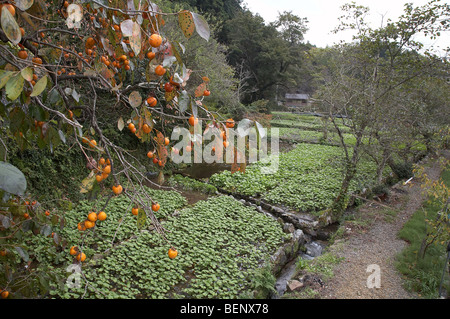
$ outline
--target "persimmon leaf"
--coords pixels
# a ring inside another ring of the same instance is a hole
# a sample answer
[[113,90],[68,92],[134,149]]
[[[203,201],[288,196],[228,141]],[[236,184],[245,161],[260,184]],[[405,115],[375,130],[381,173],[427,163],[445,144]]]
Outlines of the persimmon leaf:
[[120,117],[118,121],[118,127],[119,131],[122,131],[125,125],[124,121],[122,117]]
[[33,5],[34,1],[35,0],[15,0],[15,6],[21,10],[24,11],[28,9]]
[[144,229],[144,228],[146,224],[147,217],[145,211],[141,208],[138,209],[137,224],[137,228],[140,230]]
[[24,250],[20,247],[16,246],[15,248],[18,253],[22,259],[26,262],[28,262],[29,258],[29,254]]
[[27,81],[31,81],[33,78],[33,69],[31,67],[27,67],[23,69],[22,68],[21,73],[22,77]]
[[6,5],[1,8],[1,26],[6,36],[12,43],[16,45],[21,41],[22,37],[21,31],[19,26],[15,19],[11,14],[8,9]]
[[191,12],[187,10],[185,10],[178,13],[178,19],[180,27],[182,31],[186,38],[190,38],[193,34],[195,29],[195,24],[193,16]]
[[137,107],[141,105],[142,103],[142,98],[141,94],[137,91],[134,91],[130,93],[129,98],[129,102],[132,107]]
[[80,189],[80,193],[86,193],[90,191],[93,187],[96,180],[96,177],[94,171],[91,171],[89,175],[81,182]]
[[127,36],[128,37],[133,35],[133,30],[134,22],[130,19],[129,19],[122,21],[122,23],[120,24],[120,28],[122,32],[123,36]]
[[7,83],[5,88],[7,96],[10,100],[16,100],[19,96],[23,90],[24,80],[24,78],[19,74],[17,74],[17,75],[9,79]]
[[210,29],[208,24],[204,17],[196,13],[192,12],[193,22],[194,20],[195,28],[196,32],[204,39],[209,42],[210,33]]
[[102,37],[100,38],[103,48],[109,53],[107,54],[112,55],[114,54],[114,50],[111,44],[110,43],[109,39]]
[[171,102],[177,95],[176,91],[171,91],[173,92],[165,92],[165,98],[166,102]]
[[12,194],[19,195],[23,195],[26,190],[27,184],[25,176],[18,168],[11,164],[1,161],[0,162],[0,189]]
[[0,70],[0,89],[4,87],[11,77],[12,77],[14,73],[15,72],[11,71]]
[[34,97],[39,95],[43,92],[47,85],[47,76],[45,75],[34,85],[33,90],[30,96]]
[[181,91],[179,99],[179,109],[180,113],[184,113],[187,109],[190,103],[190,97],[186,90],[182,90],[184,91]]
[[139,55],[140,52],[142,47],[141,26],[136,22],[134,22],[133,25],[132,31],[132,35],[130,38],[130,45],[132,49],[136,55]]
[[205,82],[202,83],[196,88],[195,93],[195,97],[199,97],[203,96],[204,92],[205,91],[207,87]]

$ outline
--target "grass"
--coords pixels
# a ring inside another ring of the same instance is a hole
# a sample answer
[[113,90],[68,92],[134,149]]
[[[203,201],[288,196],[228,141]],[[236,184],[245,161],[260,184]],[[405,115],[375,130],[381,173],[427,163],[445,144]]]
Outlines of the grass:
[[333,269],[335,265],[339,264],[343,259],[338,257],[331,253],[326,253],[311,260],[307,260],[300,258],[297,262],[297,269],[298,271],[310,273],[319,276],[322,280],[326,281],[333,277],[334,275]]
[[[344,259],[339,257],[330,252],[326,252],[326,253],[311,260],[307,260],[299,257],[296,263],[296,273],[292,278],[312,276],[326,282],[331,279],[334,275],[333,268],[338,264]],[[313,299],[318,298],[319,291],[307,285],[299,291],[287,293],[282,296],[283,299]]]
[[300,291],[288,294],[283,295],[282,298],[283,299],[314,299],[318,298],[319,293],[318,291],[313,289],[310,287],[306,287]]
[[381,210],[381,214],[383,215],[386,222],[390,223],[394,221],[397,216],[397,211],[387,208],[383,210]]
[[[314,299],[319,298],[319,291],[310,285],[310,281],[314,278],[327,282],[334,276],[334,271],[335,266],[342,262],[343,258],[337,256],[331,252],[327,252],[311,260],[304,259],[299,257],[296,262],[296,268],[295,273],[291,278],[298,278],[302,277],[301,281],[304,281],[305,286],[298,291],[292,292],[287,292],[280,298],[285,299]],[[308,277],[310,279],[304,279]]]
[[[401,252],[397,257],[397,268],[405,277],[405,288],[409,290],[417,293],[424,298],[438,298],[440,281],[447,255],[446,250],[446,243],[437,243],[432,245],[428,248],[424,257],[418,255],[420,250],[422,241],[425,237],[428,231],[426,219],[434,219],[440,209],[437,204],[431,201],[424,204],[422,208],[417,211],[404,226],[399,233],[399,237],[407,241],[410,245]],[[450,169],[446,169],[443,173],[441,177],[446,186],[450,186]],[[444,288],[450,293],[450,285],[447,273],[447,279],[444,283]],[[446,240],[450,239],[449,235]]]

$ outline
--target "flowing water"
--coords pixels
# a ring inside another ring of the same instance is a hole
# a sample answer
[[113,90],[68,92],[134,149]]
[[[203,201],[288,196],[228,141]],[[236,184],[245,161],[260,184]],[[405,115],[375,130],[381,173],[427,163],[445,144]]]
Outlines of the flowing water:
[[278,276],[275,285],[275,292],[271,294],[271,299],[278,299],[282,297],[286,292],[289,281],[293,279],[293,278],[296,273],[297,263],[300,258],[307,260],[311,260],[321,255],[323,250],[323,246],[319,243],[315,241],[311,241],[305,245],[306,253],[300,252],[297,259],[296,257],[284,266],[281,272]]

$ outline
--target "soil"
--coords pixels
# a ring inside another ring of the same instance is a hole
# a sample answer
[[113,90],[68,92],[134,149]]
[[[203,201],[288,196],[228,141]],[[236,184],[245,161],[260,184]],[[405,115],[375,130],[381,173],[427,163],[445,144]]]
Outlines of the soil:
[[[421,206],[425,198],[419,182],[413,179],[407,186],[400,183],[391,188],[389,197],[382,203],[369,202],[353,213],[359,222],[349,222],[344,225],[345,229],[343,238],[336,241],[329,249],[333,254],[344,259],[334,268],[334,276],[325,283],[318,286],[318,297],[324,299],[404,299],[419,298],[419,296],[404,289],[402,276],[397,271],[395,267],[395,257],[409,244],[396,236],[404,224]],[[441,168],[437,159],[425,159],[426,172],[431,179],[438,179],[441,173]],[[380,287],[368,288],[368,277],[373,274],[373,270],[368,270],[368,265],[378,265],[380,270]],[[443,154],[447,159],[450,159],[450,151]]]
[[[179,192],[182,196],[186,198],[188,205],[193,205],[199,201],[201,200],[205,200],[207,199],[209,195],[208,194],[196,191],[186,190],[181,187],[173,187],[169,186],[166,181],[166,183],[162,186],[158,186],[156,178],[152,178],[154,179],[151,179],[152,183],[146,183],[145,185],[153,189],[161,190],[159,189],[167,190],[171,190]],[[167,177],[166,176],[166,180],[167,182]]]

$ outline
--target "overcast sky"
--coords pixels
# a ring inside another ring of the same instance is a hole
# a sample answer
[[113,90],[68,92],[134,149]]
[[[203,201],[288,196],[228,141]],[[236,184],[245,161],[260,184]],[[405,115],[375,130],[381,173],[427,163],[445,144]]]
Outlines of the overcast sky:
[[[243,0],[243,4],[247,6],[254,14],[258,13],[268,23],[276,20],[279,12],[287,11],[291,11],[296,15],[300,17],[306,17],[309,21],[308,25],[309,29],[305,36],[305,40],[319,47],[325,47],[341,40],[351,41],[351,33],[343,33],[335,35],[330,32],[338,25],[338,19],[343,13],[340,9],[343,4],[352,2],[349,0]],[[366,6],[370,8],[370,13],[369,17],[370,25],[374,28],[381,26],[382,15],[385,22],[389,18],[395,21],[403,12],[404,3],[413,3],[416,7],[425,4],[430,0],[412,0],[408,1],[400,0],[354,0],[357,4]],[[426,45],[443,48],[450,45],[450,35],[448,32],[435,41],[426,40]]]

